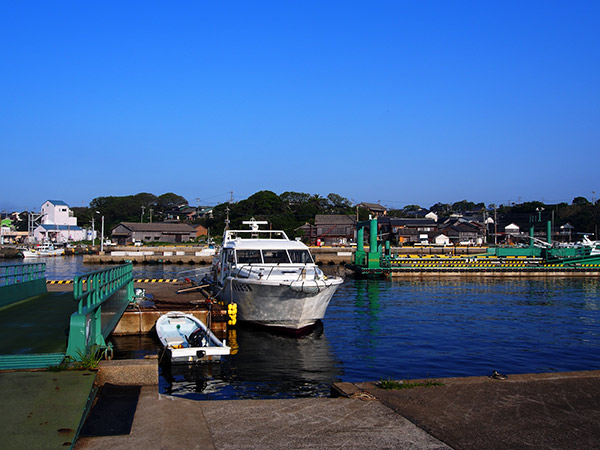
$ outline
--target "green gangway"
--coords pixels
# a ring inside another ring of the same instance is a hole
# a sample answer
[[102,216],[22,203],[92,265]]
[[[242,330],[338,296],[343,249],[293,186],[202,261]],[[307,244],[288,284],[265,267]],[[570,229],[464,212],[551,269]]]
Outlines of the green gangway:
[[133,287],[132,264],[126,264],[74,277],[73,292],[47,292],[44,263],[0,266],[0,370],[13,369],[45,368],[60,364],[67,356],[73,360],[81,360],[95,348],[108,347],[105,340],[114,328],[133,297]]

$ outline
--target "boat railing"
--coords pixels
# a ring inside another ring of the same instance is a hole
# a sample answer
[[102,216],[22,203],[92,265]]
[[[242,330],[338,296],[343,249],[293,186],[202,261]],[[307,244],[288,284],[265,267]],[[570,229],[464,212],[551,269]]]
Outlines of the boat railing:
[[[252,273],[253,268],[251,264],[244,264],[239,267],[237,273],[236,278],[250,278],[250,276]],[[242,270],[247,269],[245,268],[249,268],[244,276],[241,275]]]
[[231,241],[238,239],[268,239],[285,240],[289,240],[286,234],[283,230],[227,230],[224,236],[223,242]]
[[[92,347],[107,347],[105,339],[112,331],[120,319],[122,314],[134,296],[132,263],[120,265],[74,277],[73,290],[74,301],[78,302],[77,310],[71,317],[67,355],[78,360],[86,356]],[[106,305],[106,311],[102,311],[102,305]]]

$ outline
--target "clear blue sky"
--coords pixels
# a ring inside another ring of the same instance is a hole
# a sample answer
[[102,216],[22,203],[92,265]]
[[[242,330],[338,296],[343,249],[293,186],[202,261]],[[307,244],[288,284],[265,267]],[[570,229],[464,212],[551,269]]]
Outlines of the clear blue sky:
[[97,196],[176,192],[195,204],[216,204],[228,200],[232,190],[237,201],[261,190],[306,192],[325,196],[332,192],[356,201],[378,201],[393,208],[415,203],[424,207],[463,200],[498,204],[518,201],[571,202],[574,197],[600,198],[600,1],[557,2],[547,1],[319,2],[256,1],[202,2],[63,2],[5,1],[0,3],[0,137],[2,184],[0,210],[38,209],[46,199],[62,199],[71,206],[86,206]]

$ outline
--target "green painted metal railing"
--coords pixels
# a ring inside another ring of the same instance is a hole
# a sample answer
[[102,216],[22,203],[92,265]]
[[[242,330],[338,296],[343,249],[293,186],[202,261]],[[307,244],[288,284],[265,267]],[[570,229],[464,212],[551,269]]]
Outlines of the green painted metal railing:
[[[46,263],[30,263],[24,264],[4,265],[0,266],[0,308],[8,306],[29,298],[35,297],[46,293],[46,284],[45,275]],[[0,370],[13,369],[46,367],[58,363],[64,359],[64,354],[59,353],[57,354],[41,354],[25,355],[21,354],[13,355],[0,355]]]
[[45,271],[46,263],[32,263],[30,264],[6,265],[0,266],[0,286],[7,286],[39,279],[45,278]]
[[[122,314],[134,296],[132,267],[131,263],[74,277],[73,292],[74,298],[78,303],[77,310],[71,317],[67,356],[79,361],[91,352],[92,347],[107,347],[105,339],[112,331],[120,319]],[[102,313],[102,305],[106,305],[110,312]]]
[[0,308],[7,306],[28,298],[44,294],[46,291],[45,268],[45,263],[33,263],[29,264],[5,265],[0,266]]

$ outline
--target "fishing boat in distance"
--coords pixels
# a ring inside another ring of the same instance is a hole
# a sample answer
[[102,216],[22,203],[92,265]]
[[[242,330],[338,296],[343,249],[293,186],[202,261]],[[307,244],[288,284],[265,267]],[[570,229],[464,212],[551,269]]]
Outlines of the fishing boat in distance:
[[230,355],[230,348],[222,341],[217,338],[208,327],[199,319],[192,315],[176,311],[171,311],[159,317],[155,325],[157,335],[165,351],[170,362],[193,362],[205,360],[220,360],[221,356]]
[[246,230],[225,230],[221,251],[214,259],[212,269],[214,295],[223,302],[237,304],[237,316],[239,320],[270,327],[298,332],[310,327],[323,318],[332,296],[343,281],[341,277],[327,277],[315,263],[308,247],[298,240],[290,240],[283,230],[260,230],[259,226],[268,222],[252,220],[242,222],[251,228]]
[[57,256],[64,255],[65,251],[64,248],[56,248],[51,242],[45,242],[35,247],[25,248],[20,250],[24,258],[40,257],[53,256]]

